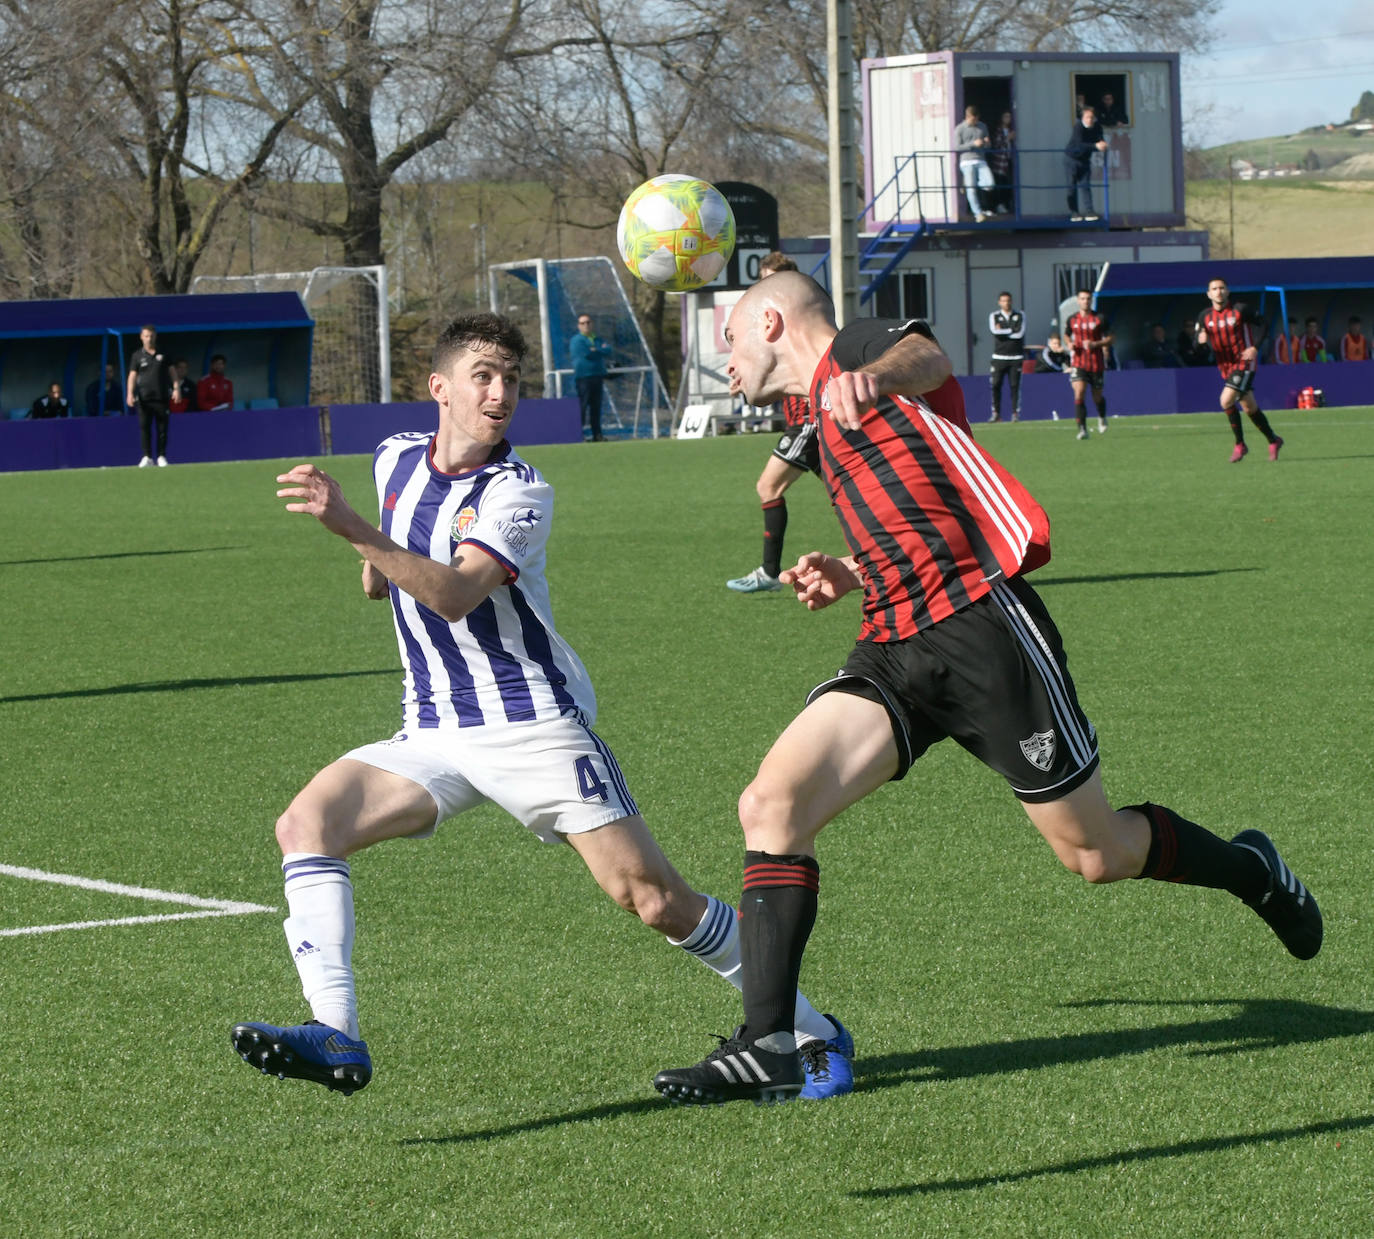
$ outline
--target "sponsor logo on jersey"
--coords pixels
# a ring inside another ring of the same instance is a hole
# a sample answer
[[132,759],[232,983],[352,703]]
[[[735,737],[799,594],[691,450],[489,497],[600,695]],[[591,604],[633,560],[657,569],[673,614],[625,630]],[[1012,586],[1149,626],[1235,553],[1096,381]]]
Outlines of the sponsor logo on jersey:
[[387,496],[383,506],[387,510],[395,511],[397,504],[398,492],[392,491]]
[[526,555],[528,548],[528,537],[523,531],[506,521],[497,520],[493,524],[494,530],[514,552],[521,556]]
[[542,514],[532,508],[525,508],[516,511],[512,518],[514,523],[522,529],[531,530],[541,520]]
[[461,540],[476,521],[478,512],[472,507],[464,507],[455,515],[451,524],[451,536],[456,541]]
[[1019,742],[1021,750],[1028,761],[1042,771],[1049,771],[1054,758],[1056,743],[1054,730],[1045,732],[1037,732]]

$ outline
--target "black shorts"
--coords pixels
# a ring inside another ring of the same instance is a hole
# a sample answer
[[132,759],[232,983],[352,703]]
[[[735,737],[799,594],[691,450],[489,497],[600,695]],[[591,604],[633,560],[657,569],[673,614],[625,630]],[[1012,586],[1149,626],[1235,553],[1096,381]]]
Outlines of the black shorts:
[[1239,394],[1243,395],[1249,393],[1253,387],[1256,373],[1255,369],[1240,369],[1230,373],[1225,380],[1224,387],[1233,389]]
[[1059,633],[1040,599],[1025,581],[1015,577],[967,607],[903,642],[857,644],[839,676],[813,689],[807,704],[829,691],[852,692],[884,706],[889,716],[900,759],[894,780],[900,779],[929,747],[948,736],[1004,777],[1019,800],[1036,803],[1057,800],[1088,780],[1100,758],[1095,731],[1078,704]]
[[791,466],[820,475],[819,434],[819,425],[814,419],[797,426],[790,426],[782,435],[772,454]]
[[1104,385],[1104,371],[1088,371],[1074,366],[1068,372],[1070,380],[1087,383],[1095,390],[1101,390]]

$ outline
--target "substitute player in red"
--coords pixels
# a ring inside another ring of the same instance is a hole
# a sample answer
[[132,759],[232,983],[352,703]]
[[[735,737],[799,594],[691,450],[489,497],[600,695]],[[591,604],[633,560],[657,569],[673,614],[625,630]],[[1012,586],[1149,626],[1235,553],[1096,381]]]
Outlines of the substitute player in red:
[[1104,382],[1106,363],[1106,351],[1114,338],[1107,333],[1105,320],[1091,309],[1092,294],[1086,289],[1077,292],[1078,309],[1066,322],[1065,331],[1070,353],[1070,376],[1078,440],[1085,440],[1089,438],[1086,426],[1086,392],[1090,386],[1098,417],[1098,431],[1103,434],[1107,430]]
[[1232,303],[1225,279],[1217,277],[1208,282],[1207,294],[1211,306],[1197,319],[1197,341],[1211,346],[1224,382],[1219,405],[1227,417],[1235,439],[1230,461],[1237,464],[1248,454],[1237,404],[1243,408],[1255,426],[1267,440],[1270,461],[1276,461],[1284,440],[1273,431],[1253,392],[1258,362],[1258,348],[1254,340],[1253,327],[1258,321],[1245,303]]
[[[825,608],[853,589],[863,594],[860,636],[839,676],[820,685],[768,753],[739,804],[746,849],[740,927],[745,1023],[701,1064],[659,1072],[654,1085],[667,1098],[696,1105],[731,1100],[786,1100],[802,1089],[803,1067],[793,1043],[792,1004],[804,950],[817,913],[819,875],[814,840],[827,823],[886,782],[901,778],[928,747],[950,736],[1002,776],[1065,867],[1096,884],[1137,877],[1224,889],[1251,905],[1297,958],[1311,958],[1321,947],[1323,922],[1315,902],[1261,831],[1245,829],[1228,842],[1156,803],[1113,809],[1103,791],[1096,733],[1079,706],[1059,632],[1024,575],[1049,559],[1049,523],[1044,511],[1018,481],[924,396],[948,391],[952,367],[924,323],[861,319],[837,332],[829,298],[816,282],[792,272],[759,283],[738,302],[728,319],[729,373],[752,403],[808,392],[821,418],[822,473],[851,551],[844,559],[810,552],[781,577],[810,609]],[[912,890],[938,889],[918,872]]]

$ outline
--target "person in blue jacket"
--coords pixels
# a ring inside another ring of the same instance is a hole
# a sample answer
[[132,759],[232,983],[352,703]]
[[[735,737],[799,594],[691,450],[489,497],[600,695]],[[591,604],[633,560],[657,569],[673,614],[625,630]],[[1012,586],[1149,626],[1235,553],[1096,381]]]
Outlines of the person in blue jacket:
[[611,345],[596,336],[590,314],[581,314],[578,318],[578,333],[571,338],[570,347],[576,388],[580,405],[583,430],[589,433],[594,442],[604,442],[601,426],[601,415],[604,381],[606,374],[606,360],[611,354]]

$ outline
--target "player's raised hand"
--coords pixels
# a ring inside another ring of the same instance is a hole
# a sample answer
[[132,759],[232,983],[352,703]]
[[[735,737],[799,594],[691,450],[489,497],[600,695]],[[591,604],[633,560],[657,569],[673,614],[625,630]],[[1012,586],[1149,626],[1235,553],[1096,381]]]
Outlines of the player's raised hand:
[[826,385],[825,394],[832,419],[844,430],[854,430],[860,427],[863,415],[876,404],[881,393],[877,376],[866,371],[845,371],[833,376]]
[[862,584],[851,561],[834,557],[821,552],[809,552],[801,556],[793,568],[782,570],[779,578],[783,583],[792,586],[796,597],[811,610],[818,610],[830,605],[846,593]]
[[286,505],[286,511],[314,516],[330,531],[346,537],[355,532],[358,524],[362,519],[345,500],[339,482],[309,462],[293,466],[289,472],[276,476],[277,483],[283,484],[276,497],[299,500]]

